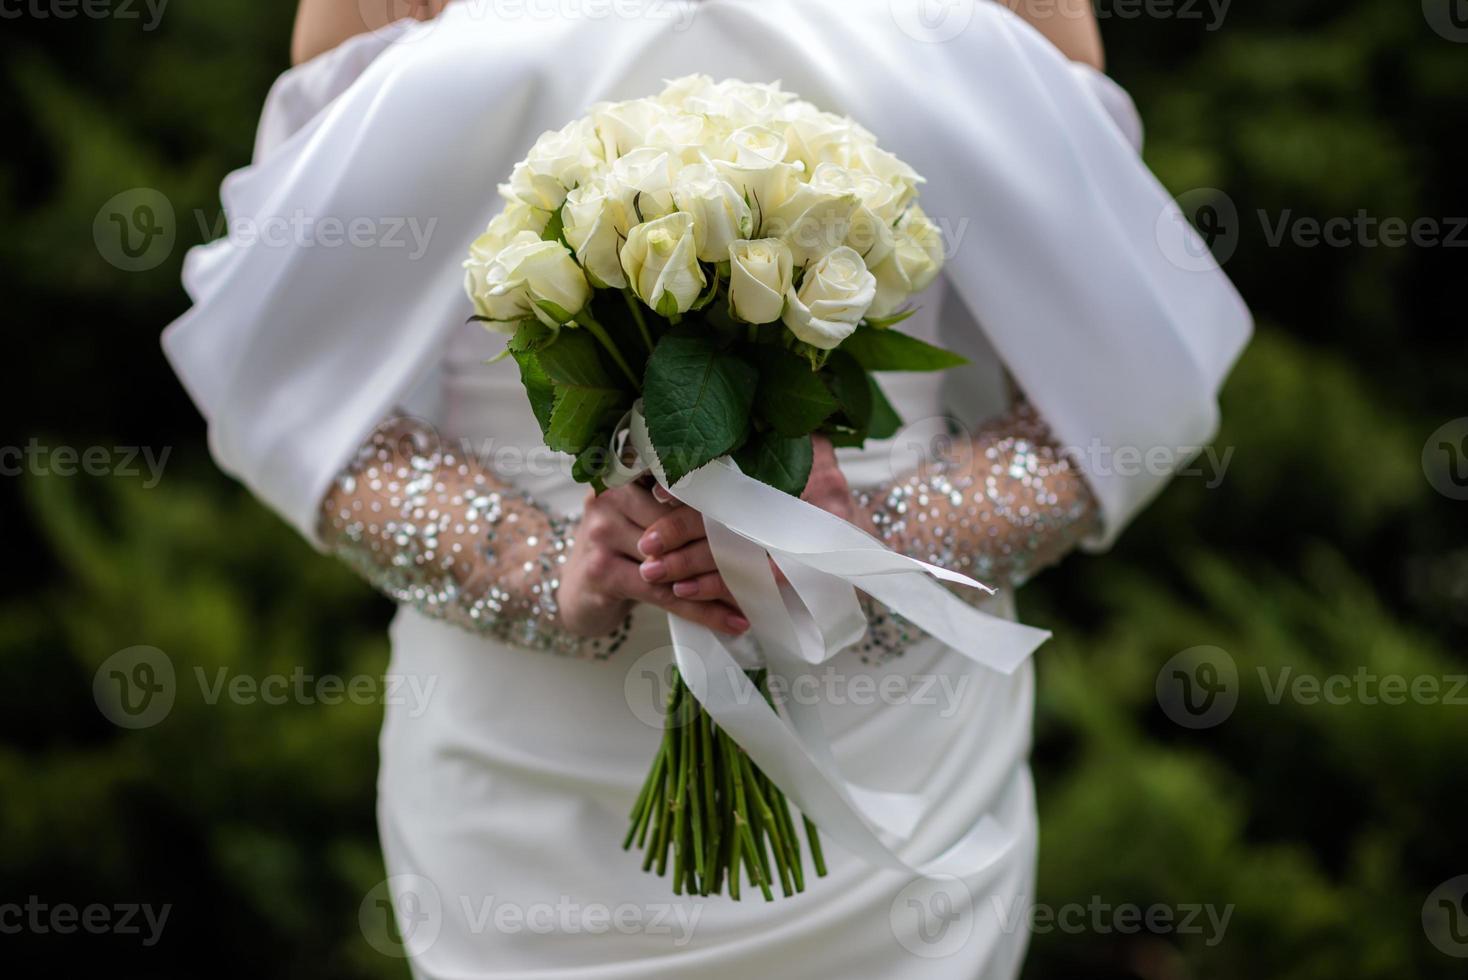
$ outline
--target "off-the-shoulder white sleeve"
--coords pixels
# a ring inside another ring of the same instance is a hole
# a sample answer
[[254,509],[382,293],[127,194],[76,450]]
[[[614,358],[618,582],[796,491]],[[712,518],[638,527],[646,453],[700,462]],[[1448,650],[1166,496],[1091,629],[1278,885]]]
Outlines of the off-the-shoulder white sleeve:
[[1243,301],[1173,200],[1140,159],[1141,122],[1125,90],[1098,72],[1069,62],[1034,29],[997,4],[979,4],[973,26],[956,44],[929,46],[923,78],[929,91],[966,93],[931,110],[889,115],[885,138],[927,178],[922,201],[948,235],[946,278],[1017,383],[1085,474],[1101,510],[1101,529],[1084,546],[1103,550],[1217,431],[1217,393],[1253,328]]
[[266,101],[253,163],[227,177],[220,191],[230,234],[187,255],[183,280],[194,306],[163,333],[164,351],[208,423],[210,449],[217,462],[316,544],[319,505],[332,480],[370,433],[440,360],[447,334],[471,313],[463,294],[461,261],[466,248],[496,207],[494,185],[527,143],[479,122],[497,107],[512,114],[533,98],[538,83],[523,56],[492,42],[484,50],[498,68],[482,81],[493,88],[455,101],[454,68],[437,69],[410,34],[436,26],[404,22],[376,34],[364,35],[284,74]]
[[419,25],[411,19],[402,19],[377,30],[349,38],[337,46],[285,71],[277,80],[267,95],[257,130],[253,161],[258,164],[290,138],[301,130],[357,80],[368,66],[394,43],[407,42]]

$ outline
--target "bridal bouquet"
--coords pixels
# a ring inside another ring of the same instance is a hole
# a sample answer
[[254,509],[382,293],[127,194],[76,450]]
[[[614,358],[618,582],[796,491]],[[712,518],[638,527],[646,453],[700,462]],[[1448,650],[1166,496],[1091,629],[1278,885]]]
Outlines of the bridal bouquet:
[[[813,432],[846,447],[895,434],[901,422],[870,373],[885,370],[939,370],[963,363],[962,358],[893,329],[910,314],[905,301],[936,278],[944,256],[940,231],[915,203],[920,177],[854,121],[818,109],[773,85],[691,76],[670,82],[656,97],[596,105],[587,116],[541,136],[499,189],[507,203],[469,250],[466,285],[478,322],[504,335],[548,447],[575,456],[574,478],[602,490],[619,460],[618,434],[632,415],[640,420],[668,486],[718,457],[730,456],[744,474],[799,496],[811,471]],[[786,895],[804,888],[800,844],[783,794],[712,721],[680,677],[674,677],[663,742],[633,812],[626,844],[646,848],[644,867],[665,874],[671,848],[674,892],[739,894],[741,867],[768,900],[777,881]],[[815,827],[803,820],[816,873],[825,874]],[[763,672],[749,673],[758,690],[770,697]]]

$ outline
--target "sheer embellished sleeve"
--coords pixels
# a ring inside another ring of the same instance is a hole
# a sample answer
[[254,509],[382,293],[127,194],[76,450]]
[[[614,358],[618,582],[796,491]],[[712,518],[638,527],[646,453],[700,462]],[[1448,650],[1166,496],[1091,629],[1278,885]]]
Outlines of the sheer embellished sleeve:
[[882,539],[896,551],[972,576],[991,586],[1018,585],[1065,555],[1095,529],[1099,516],[1097,503],[1081,473],[1055,441],[1047,425],[1029,404],[1021,402],[1006,414],[984,425],[970,439],[958,440],[921,468],[888,484],[859,492],[858,502]]
[[481,462],[440,444],[434,430],[418,420],[396,419],[378,428],[336,479],[322,503],[319,533],[326,547],[382,592],[431,616],[485,637],[525,648],[597,660],[612,655],[626,637],[627,622],[607,637],[589,638],[570,633],[561,625],[556,597],[561,569],[571,551],[577,522],[547,512],[528,496],[499,481]]
[[[1097,529],[1100,516],[1097,500],[1076,465],[1057,444],[1047,425],[1029,404],[1021,401],[1012,410],[982,426],[971,438],[956,440],[918,469],[884,485],[857,490],[856,505],[878,535],[892,550],[967,574],[993,587],[1016,586],[1061,558]],[[868,607],[871,625],[861,653],[869,660],[884,660],[921,637],[919,630],[873,602]]]

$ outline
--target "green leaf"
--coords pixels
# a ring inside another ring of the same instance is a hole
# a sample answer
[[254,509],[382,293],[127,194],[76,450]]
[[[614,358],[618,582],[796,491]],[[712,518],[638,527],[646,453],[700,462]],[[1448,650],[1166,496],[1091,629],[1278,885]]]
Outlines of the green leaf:
[[540,349],[556,338],[559,331],[543,324],[533,317],[520,321],[519,327],[507,342],[507,350],[513,353]]
[[966,358],[895,330],[881,329],[862,325],[843,342],[839,350],[849,353],[868,371],[936,371],[959,366],[968,363]]
[[526,391],[533,412],[544,438],[549,432],[555,397],[555,387],[541,365],[537,356],[532,350],[508,351],[519,366],[521,381]]
[[910,307],[899,312],[885,317],[866,317],[861,324],[880,330],[888,329],[911,318],[918,311],[919,307]]
[[736,447],[747,431],[758,374],[753,365],[726,350],[697,323],[671,330],[659,343],[648,362],[643,392],[644,410],[652,442],[669,481],[676,482],[691,471]]
[[631,396],[602,360],[597,341],[582,330],[565,329],[554,341],[534,354],[546,376],[555,385],[555,399],[545,434],[547,445],[557,451],[579,454],[591,444],[597,433],[611,428],[630,403]]
[[550,217],[541,234],[542,240],[558,242],[569,247],[564,234],[564,205],[551,212]]
[[612,457],[610,449],[611,431],[599,433],[593,440],[577,457],[572,468],[572,477],[577,482],[598,484],[611,467]]
[[809,478],[813,461],[812,439],[808,434],[795,438],[784,438],[772,429],[752,436],[733,456],[744,474],[797,497],[804,489]]
[[575,319],[577,313],[568,311],[552,301],[543,299],[535,299],[536,304],[556,325],[564,325]]
[[885,439],[894,436],[901,429],[902,421],[900,416],[882,391],[875,378],[868,374],[868,383],[871,395],[872,410],[869,417],[867,434],[868,438]]
[[626,409],[627,401],[625,394],[620,388],[557,387],[549,427],[545,434],[547,445],[553,450],[579,455],[593,445],[599,433],[611,427]]
[[781,348],[762,344],[757,349],[760,376],[754,404],[756,413],[783,436],[792,438],[811,433],[839,408],[839,404],[820,377],[802,357]]
[[580,329],[563,329],[555,340],[537,351],[539,361],[550,379],[560,385],[602,387],[615,386],[618,378],[602,359],[600,348],[593,336]]
[[850,428],[864,435],[869,427],[873,407],[872,387],[869,383],[867,372],[851,353],[842,347],[833,352],[827,363],[827,367],[832,389]]

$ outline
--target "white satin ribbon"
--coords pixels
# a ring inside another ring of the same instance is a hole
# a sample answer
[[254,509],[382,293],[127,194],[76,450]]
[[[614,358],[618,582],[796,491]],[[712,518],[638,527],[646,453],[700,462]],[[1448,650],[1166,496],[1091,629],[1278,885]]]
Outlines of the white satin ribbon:
[[[650,471],[675,498],[701,512],[716,564],[747,619],[767,669],[785,691],[808,666],[822,664],[861,638],[868,625],[856,595],[857,587],[972,661],[1009,675],[1050,635],[1044,631],[986,614],[963,603],[932,579],[994,592],[970,577],[895,553],[872,536],[841,519],[743,474],[728,457],[712,461],[670,487],[650,440],[639,402],[625,417],[612,444],[613,463],[606,485],[622,486]],[[799,698],[785,699],[788,722],[772,709],[745,674],[747,664],[713,631],[670,614],[669,622],[677,666],[694,696],[821,832],[874,865],[919,875],[974,876],[1004,856],[1015,838],[988,814],[943,854],[912,864],[897,854],[922,819],[928,804],[919,794],[880,791],[850,783],[841,776],[817,706]],[[789,583],[780,585],[770,566],[772,559]],[[881,838],[880,831],[898,839],[896,850]]]

